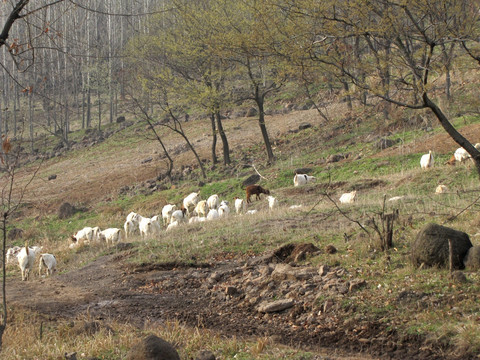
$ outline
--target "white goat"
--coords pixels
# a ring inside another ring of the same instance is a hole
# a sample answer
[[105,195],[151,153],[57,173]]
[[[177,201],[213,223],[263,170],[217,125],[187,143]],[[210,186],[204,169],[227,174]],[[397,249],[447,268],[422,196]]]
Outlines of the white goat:
[[21,270],[22,277],[22,281],[24,281],[28,280],[30,269],[32,269],[34,265],[35,261],[36,253],[30,249],[29,248],[27,244],[20,250],[20,251],[17,257],[19,266]]
[[82,229],[83,230],[79,230],[73,235],[72,236],[72,241],[77,243],[84,242],[88,243],[92,241],[94,236],[94,231],[92,227],[87,226]]
[[258,211],[255,209],[251,210],[249,210],[245,213],[248,215],[252,215],[257,213]]
[[463,162],[467,160],[470,156],[466,150],[462,147],[461,147],[457,149],[454,154],[455,161],[462,163]]
[[393,202],[398,201],[406,198],[404,197],[406,196],[395,196],[390,198],[386,201]]
[[140,215],[139,214],[134,212],[131,212],[127,215],[126,220],[127,221],[131,221],[139,223],[139,219]]
[[295,174],[294,179],[294,185],[295,187],[307,184],[307,183],[315,181],[317,179],[313,176],[310,176],[306,174]]
[[174,204],[166,204],[162,209],[162,213],[163,225],[166,226],[170,223],[171,218],[172,214],[176,209],[176,205]]
[[161,230],[160,226],[158,222],[159,221],[154,221],[153,222],[151,218],[142,218],[140,221],[139,226],[140,234],[143,239],[147,238],[148,237],[152,237],[159,234]]
[[435,193],[438,194],[440,194],[448,192],[448,187],[445,185],[441,184],[437,186],[436,189]]
[[[179,221],[175,220],[176,221],[173,221],[167,226],[166,231],[169,231],[179,226]],[[174,220],[173,217],[172,220]]]
[[433,155],[431,149],[428,154],[426,154],[422,155],[420,162],[421,168],[423,169],[427,169],[434,166],[434,160]]
[[356,198],[357,191],[355,189],[354,191],[347,193],[342,194],[339,200],[340,202],[344,204],[353,203],[355,202]]
[[41,275],[42,269],[44,266],[46,269],[46,276],[52,275],[56,272],[57,261],[54,255],[47,253],[43,253],[45,254],[40,254],[39,263],[39,275]]
[[98,227],[93,227],[92,230],[93,234],[92,235],[92,240],[97,242],[103,240],[103,237],[101,235],[101,229],[97,226]]
[[188,215],[194,211],[195,207],[199,201],[200,199],[198,193],[192,192],[194,193],[189,194],[183,201],[183,205],[184,209],[186,209]]
[[293,210],[302,208],[302,205],[292,205],[288,208]]
[[[454,156],[455,161],[462,163],[469,159],[471,159],[471,156],[462,146],[455,151]],[[474,146],[476,149],[480,151],[480,143],[476,143]]]
[[101,234],[105,240],[106,244],[114,244],[123,241],[123,234],[121,229],[117,228],[108,228],[102,231],[101,230]]
[[223,201],[222,200],[222,204],[219,207],[217,211],[218,211],[219,217],[227,217],[229,215],[230,211],[230,209],[227,203]]
[[139,234],[139,223],[140,221],[143,217],[137,213],[133,212],[130,212],[127,216],[124,225],[125,234],[126,238],[130,238],[129,237],[134,235]]
[[17,257],[19,253],[22,248],[18,246],[14,246],[14,247],[9,248],[6,253],[6,264],[11,264],[17,262],[18,262]]
[[135,222],[131,220],[127,220],[124,224],[124,228],[125,234],[127,239],[132,236],[139,233],[139,228],[138,224],[134,223]]
[[218,219],[220,217],[219,212],[215,209],[210,209],[207,215],[207,220],[211,220]]
[[207,200],[203,200],[198,202],[195,208],[195,213],[200,217],[205,217],[208,211],[208,209]]
[[270,211],[271,210],[278,206],[278,200],[274,197],[270,195],[269,194],[266,198],[268,202],[269,206]]
[[216,194],[212,195],[207,199],[207,204],[209,209],[218,209],[219,203],[219,196]]
[[202,222],[206,221],[206,217],[204,217],[194,216],[189,219],[189,224],[198,223],[198,222]]
[[171,219],[170,223],[177,221],[180,223],[183,223],[187,221],[186,209],[182,209],[184,210],[177,210],[172,213]]
[[245,199],[239,198],[235,198],[234,207],[235,205],[235,210],[237,214],[244,213],[246,210],[246,204],[244,200]]

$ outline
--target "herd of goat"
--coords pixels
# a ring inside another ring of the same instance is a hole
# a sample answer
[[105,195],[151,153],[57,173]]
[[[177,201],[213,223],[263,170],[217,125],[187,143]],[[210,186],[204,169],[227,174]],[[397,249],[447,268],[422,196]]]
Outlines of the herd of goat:
[[[76,232],[71,238],[70,248],[94,242],[103,242],[107,244],[114,244],[134,236],[139,236],[143,239],[154,237],[160,233],[164,227],[167,232],[183,224],[208,221],[226,217],[230,214],[230,203],[225,200],[220,201],[219,197],[216,193],[205,200],[201,200],[198,193],[193,192],[184,198],[179,210],[175,204],[168,204],[163,207],[161,217],[157,215],[150,218],[144,217],[137,213],[132,212],[127,216],[123,230],[119,228],[109,228],[101,231],[99,227],[86,227]],[[53,254],[41,253],[42,247],[38,246],[29,247],[27,242],[24,247],[15,246],[8,249],[6,253],[6,264],[12,264],[17,262],[21,272],[22,280],[28,280],[30,272],[33,268],[37,258],[39,259],[39,276],[45,268],[45,276],[51,275],[56,272],[57,260]],[[244,214],[255,214],[258,210],[247,210],[247,204],[251,203],[253,195],[260,201],[260,195],[265,193],[269,209],[273,209],[278,206],[278,200],[270,195],[270,191],[258,185],[250,185],[246,187],[246,199],[234,198],[234,210],[237,215]],[[465,163],[471,157],[464,148],[458,148],[446,164]],[[293,181],[295,187],[302,186],[314,181],[316,177],[305,174],[295,174]],[[421,156],[420,163],[422,169],[427,169],[434,166],[434,158],[431,150],[429,153]],[[356,190],[342,194],[338,201],[344,204],[356,202]],[[444,185],[438,185],[435,193],[444,193],[449,189]],[[298,208],[302,205],[291,205],[290,209]],[[480,143],[476,143],[475,148],[480,151]],[[395,197],[388,200],[397,200],[402,197]]]

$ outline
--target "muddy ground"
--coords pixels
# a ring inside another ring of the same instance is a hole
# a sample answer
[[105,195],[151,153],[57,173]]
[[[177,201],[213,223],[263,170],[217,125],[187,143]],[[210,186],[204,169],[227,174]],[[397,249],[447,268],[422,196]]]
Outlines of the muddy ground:
[[[13,279],[7,283],[9,304],[30,309],[49,319],[96,319],[99,328],[113,320],[131,323],[141,328],[144,323],[163,323],[168,320],[176,320],[188,326],[209,329],[229,337],[246,338],[267,338],[274,342],[318,353],[320,358],[339,359],[456,359],[456,356],[447,356],[442,348],[432,344],[425,345],[424,339],[401,334],[375,320],[362,319],[346,322],[344,315],[350,315],[356,309],[346,309],[333,303],[313,306],[315,295],[333,289],[346,296],[354,296],[355,290],[342,290],[342,286],[349,286],[336,280],[336,272],[344,273],[344,268],[327,269],[321,278],[318,274],[306,281],[304,274],[309,272],[309,268],[293,267],[301,276],[294,280],[272,281],[267,269],[272,267],[270,255],[254,259],[230,260],[218,260],[211,263],[186,266],[177,264],[131,266],[123,263],[133,249],[126,245],[78,270],[48,278],[25,282]],[[287,309],[268,313],[259,311],[260,298],[267,293],[269,298],[288,292],[284,297],[293,301]],[[353,280],[349,283],[362,285],[362,281]],[[283,291],[286,282],[289,290]],[[26,297],[27,293],[36,295]],[[248,284],[260,284],[253,287]]]

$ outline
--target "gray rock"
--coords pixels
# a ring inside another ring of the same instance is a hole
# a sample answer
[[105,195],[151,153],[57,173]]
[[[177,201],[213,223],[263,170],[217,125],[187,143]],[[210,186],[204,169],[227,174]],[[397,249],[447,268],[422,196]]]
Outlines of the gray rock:
[[245,116],[248,117],[253,117],[257,115],[258,114],[258,110],[257,109],[252,107],[248,109]]
[[76,211],[75,207],[70,204],[71,203],[65,202],[60,207],[58,211],[58,218],[61,219],[66,219],[74,215]]
[[323,309],[323,313],[326,313],[327,312],[333,307],[334,303],[332,299],[327,299],[324,304]]
[[299,125],[299,130],[304,130],[312,127],[313,126],[309,123],[303,123]]
[[451,275],[453,281],[457,283],[466,283],[467,281],[467,279],[465,275],[462,271],[454,271]]
[[338,251],[337,250],[333,245],[330,244],[325,247],[325,252],[329,254],[334,254]]
[[127,354],[125,359],[128,360],[180,360],[178,353],[172,345],[166,341],[154,335],[150,335],[142,340],[131,348]]
[[350,282],[349,288],[349,292],[352,292],[357,290],[366,285],[366,281],[364,280],[354,280]]
[[333,163],[338,162],[346,158],[344,154],[331,154],[333,155],[329,155],[326,159],[326,163]]
[[277,312],[282,311],[291,307],[294,305],[294,301],[290,299],[285,299],[283,300],[279,300],[272,302],[263,302],[257,307],[258,312],[267,313]]
[[225,289],[226,296],[227,295],[232,296],[238,293],[238,289],[236,287],[232,286],[227,286]]
[[464,264],[467,269],[472,270],[476,270],[480,269],[480,246],[473,246],[468,250],[467,254],[464,259]]
[[318,270],[318,274],[321,276],[325,276],[330,270],[330,267],[327,265],[321,265]]
[[251,185],[255,184],[260,181],[260,176],[257,174],[253,174],[243,181],[242,185],[245,187]]
[[452,239],[453,257],[453,265],[454,269],[463,269],[464,265],[463,261],[469,250],[473,246],[467,234],[447,227],[432,223],[426,225],[417,235],[411,247],[412,262],[415,266],[419,266],[423,264],[426,266],[437,266],[447,268],[449,267],[449,244],[448,240]]
[[396,144],[397,142],[393,140],[383,138],[385,139],[380,139],[376,144],[377,149],[382,150],[390,147]]
[[69,353],[65,353],[64,356],[66,360],[77,360],[76,352],[73,352]]
[[200,351],[195,359],[196,360],[216,360],[216,358],[212,352],[207,350],[204,350]]
[[307,267],[303,267],[295,268],[287,264],[280,263],[276,265],[271,275],[272,279],[276,281],[291,280],[303,280],[311,278],[319,272],[313,268]]

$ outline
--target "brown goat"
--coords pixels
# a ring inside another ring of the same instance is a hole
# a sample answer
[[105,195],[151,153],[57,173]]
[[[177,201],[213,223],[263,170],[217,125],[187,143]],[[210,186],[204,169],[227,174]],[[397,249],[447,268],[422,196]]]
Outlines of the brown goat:
[[246,195],[247,203],[251,203],[250,196],[255,195],[256,195],[256,199],[259,200],[260,198],[260,194],[263,194],[261,193],[268,195],[270,194],[270,191],[267,189],[265,189],[258,185],[250,185],[246,187]]
[[456,160],[454,155],[452,155],[452,156],[446,163],[446,164],[451,165],[456,165]]

